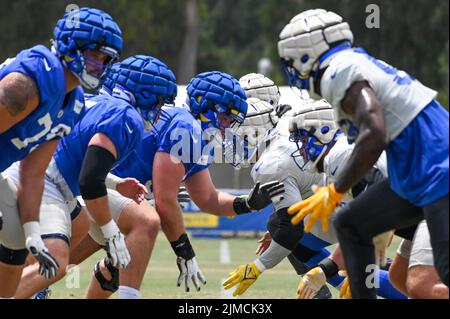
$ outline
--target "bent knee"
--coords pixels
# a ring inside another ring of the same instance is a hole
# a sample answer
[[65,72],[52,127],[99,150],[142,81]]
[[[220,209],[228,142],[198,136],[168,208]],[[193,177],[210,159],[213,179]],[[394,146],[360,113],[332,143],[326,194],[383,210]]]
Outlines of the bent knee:
[[433,287],[436,285],[442,283],[439,279],[435,269],[431,266],[417,266],[409,269],[407,278],[406,283],[406,287],[408,296],[414,299],[422,299],[433,298]]

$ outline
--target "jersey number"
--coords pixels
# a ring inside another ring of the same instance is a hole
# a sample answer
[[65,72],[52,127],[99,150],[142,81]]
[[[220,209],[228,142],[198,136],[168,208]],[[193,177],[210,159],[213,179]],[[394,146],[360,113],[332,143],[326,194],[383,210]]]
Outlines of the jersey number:
[[70,133],[71,129],[69,126],[62,124],[57,125],[53,129],[52,126],[53,122],[49,113],[48,113],[38,120],[38,124],[44,127],[39,133],[31,137],[22,140],[19,138],[15,138],[10,141],[20,150],[27,147],[30,143],[34,143],[38,141],[47,134],[46,139],[47,141],[55,138],[56,137],[63,137]]

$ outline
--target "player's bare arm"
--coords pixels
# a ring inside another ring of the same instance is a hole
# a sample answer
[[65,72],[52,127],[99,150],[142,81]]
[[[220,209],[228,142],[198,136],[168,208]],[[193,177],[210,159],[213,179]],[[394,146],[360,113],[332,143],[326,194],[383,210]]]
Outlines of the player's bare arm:
[[39,104],[39,92],[33,79],[23,74],[16,72],[12,72],[0,81],[0,133],[3,133],[29,115]]
[[155,156],[153,170],[153,188],[156,206],[156,209],[161,219],[162,229],[170,242],[178,240],[180,236],[186,232],[183,221],[182,211],[177,199],[178,191],[183,179],[185,172],[183,164],[169,154],[162,152],[158,152]]
[[353,152],[346,166],[335,184],[336,191],[342,193],[346,192],[349,189],[356,183],[363,178],[366,173],[376,162],[387,145],[387,136],[382,108],[379,101],[367,82],[358,82],[353,84],[342,101],[342,108],[347,114],[352,115],[359,130],[359,135]]
[[219,216],[235,216],[236,214],[233,207],[233,202],[236,196],[226,193],[217,191],[212,181],[210,174],[208,170],[203,170],[189,178],[186,182],[186,187],[193,201],[202,211]]
[[43,178],[48,165],[55,150],[58,144],[58,140],[53,140],[45,143],[40,146],[20,162],[20,180],[18,188],[18,202],[21,220],[22,224],[32,221],[39,221],[39,211],[44,185]]

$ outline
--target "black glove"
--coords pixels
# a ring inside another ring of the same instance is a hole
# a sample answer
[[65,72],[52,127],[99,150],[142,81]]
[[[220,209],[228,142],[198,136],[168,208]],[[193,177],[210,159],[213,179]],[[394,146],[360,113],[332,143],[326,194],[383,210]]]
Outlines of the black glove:
[[273,202],[277,202],[282,200],[283,198],[282,194],[284,193],[284,184],[277,181],[273,181],[260,185],[260,182],[256,183],[252,190],[249,193],[248,197],[237,197],[233,203],[234,209],[237,214],[243,214],[251,212],[253,210],[260,210],[264,208]]

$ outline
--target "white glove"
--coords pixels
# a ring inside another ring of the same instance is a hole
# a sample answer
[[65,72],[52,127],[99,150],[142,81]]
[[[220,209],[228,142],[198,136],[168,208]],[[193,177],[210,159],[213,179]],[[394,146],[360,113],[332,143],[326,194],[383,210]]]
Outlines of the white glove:
[[206,280],[203,274],[200,269],[195,257],[188,260],[178,256],[176,261],[180,272],[177,282],[177,286],[180,287],[183,280],[185,280],[186,292],[190,292],[190,281],[192,281],[197,291],[200,291],[200,283],[206,284]]
[[321,267],[314,267],[305,274],[300,281],[298,286],[297,293],[297,299],[313,299],[319,291],[326,283],[326,276]]
[[375,247],[376,259],[376,264],[380,266],[380,267],[384,267],[385,266],[387,261],[386,254],[386,249],[390,246],[392,239],[394,235],[394,230],[392,230],[378,235],[373,238],[373,243]]
[[125,243],[125,237],[120,231],[116,223],[112,220],[105,225],[100,227],[104,237],[106,241],[106,249],[112,262],[113,266],[120,268],[126,268],[130,262],[131,258]]
[[43,276],[47,279],[49,279],[56,276],[56,272],[59,267],[58,263],[52,255],[50,254],[41,237],[39,223],[35,221],[33,222],[28,222],[23,225],[26,241],[25,240],[26,247],[30,253],[34,256],[39,263],[39,274]]

